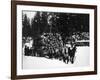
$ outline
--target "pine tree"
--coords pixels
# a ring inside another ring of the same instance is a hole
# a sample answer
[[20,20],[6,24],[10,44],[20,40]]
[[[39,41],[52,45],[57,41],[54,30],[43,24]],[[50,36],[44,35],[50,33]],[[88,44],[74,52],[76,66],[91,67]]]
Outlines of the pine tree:
[[22,29],[22,36],[25,37],[31,36],[31,31],[30,24],[30,20],[27,16],[26,14],[23,15],[22,26],[23,24]]

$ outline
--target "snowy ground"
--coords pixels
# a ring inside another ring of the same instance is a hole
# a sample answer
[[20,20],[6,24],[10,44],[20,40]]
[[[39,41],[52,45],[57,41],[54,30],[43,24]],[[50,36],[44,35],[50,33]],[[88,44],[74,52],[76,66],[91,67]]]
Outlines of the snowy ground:
[[50,69],[54,68],[52,69],[57,68],[62,68],[71,67],[75,67],[88,66],[90,61],[90,56],[89,58],[90,52],[90,48],[85,46],[86,47],[77,47],[77,51],[75,56],[75,60],[74,64],[71,64],[70,62],[67,64],[66,64],[62,61],[61,61],[54,59],[49,59],[42,57],[38,57],[28,56],[24,56],[23,54],[23,62],[22,60],[23,64],[23,67],[22,65],[23,69]]

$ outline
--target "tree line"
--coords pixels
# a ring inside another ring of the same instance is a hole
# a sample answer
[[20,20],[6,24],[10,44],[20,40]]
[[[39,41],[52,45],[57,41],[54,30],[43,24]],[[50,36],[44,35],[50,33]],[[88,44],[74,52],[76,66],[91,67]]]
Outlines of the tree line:
[[89,14],[83,14],[67,13],[62,13],[46,12],[41,12],[37,11],[35,16],[30,21],[30,18],[26,15],[28,14],[23,14],[22,18],[23,16],[22,25],[23,25],[22,30],[22,36],[25,37],[30,36],[34,38],[35,38],[40,35],[44,32],[47,33],[47,32],[50,33],[48,32],[56,33],[60,33],[62,37],[65,36],[69,36],[74,32],[89,32]]

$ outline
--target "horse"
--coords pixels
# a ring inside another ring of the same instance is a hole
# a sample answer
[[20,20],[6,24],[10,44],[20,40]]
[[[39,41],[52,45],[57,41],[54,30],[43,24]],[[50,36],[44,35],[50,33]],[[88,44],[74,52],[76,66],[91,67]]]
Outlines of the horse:
[[69,46],[68,51],[69,59],[73,65],[74,62],[74,59],[76,50],[76,46],[74,46],[71,50]]
[[67,63],[66,62],[66,60],[68,65],[69,60],[68,51],[68,47],[66,46],[65,45],[62,49],[63,57],[63,62]]

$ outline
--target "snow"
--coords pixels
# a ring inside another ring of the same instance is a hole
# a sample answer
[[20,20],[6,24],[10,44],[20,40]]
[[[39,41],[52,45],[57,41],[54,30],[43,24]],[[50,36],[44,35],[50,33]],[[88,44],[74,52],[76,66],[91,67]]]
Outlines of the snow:
[[24,56],[23,54],[23,59],[22,63],[23,61],[22,65],[23,69],[50,69],[59,68],[74,67],[89,66],[90,60],[90,48],[87,46],[83,47],[77,47],[77,51],[75,55],[75,60],[74,64],[71,64],[70,62],[67,64],[66,64],[62,61],[55,59],[49,59],[42,57],[27,56]]

